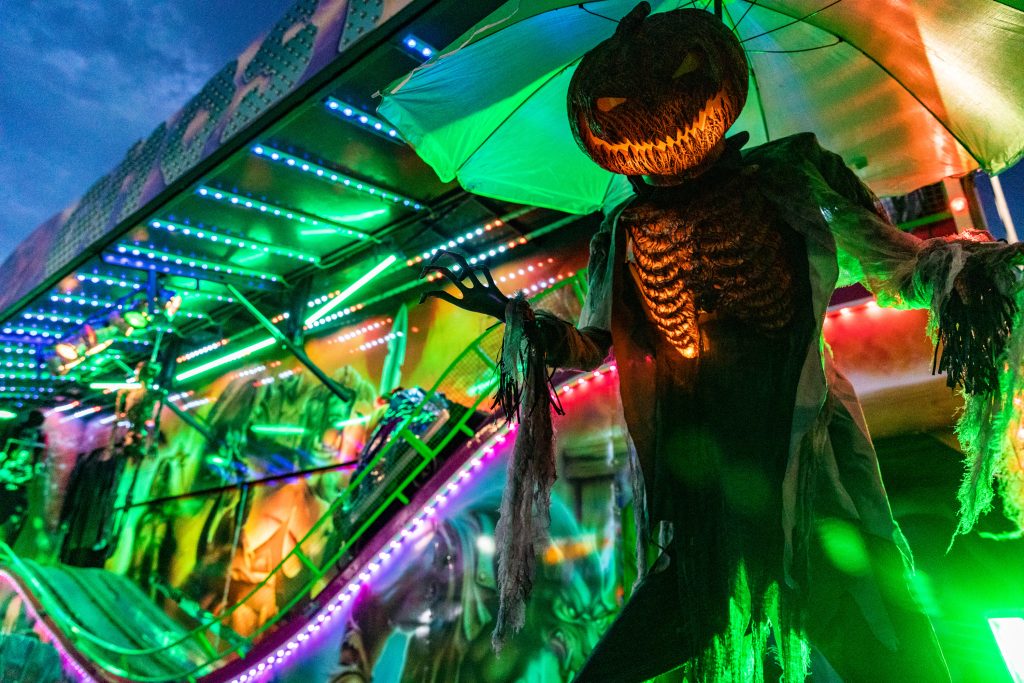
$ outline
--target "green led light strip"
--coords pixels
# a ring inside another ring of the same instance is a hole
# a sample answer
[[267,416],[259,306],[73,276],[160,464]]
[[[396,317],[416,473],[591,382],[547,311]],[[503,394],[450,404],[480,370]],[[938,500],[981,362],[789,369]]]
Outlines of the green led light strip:
[[[336,296],[330,299],[318,310],[308,317],[305,324],[308,327],[316,327],[320,319],[386,269],[398,260],[394,255],[390,255]],[[183,381],[229,362],[246,356],[273,343],[273,338],[267,338],[257,343],[213,360],[177,375],[175,381]],[[311,307],[321,302],[323,298],[307,302],[307,306]],[[208,351],[216,350],[221,345],[208,345]]]
[[173,233],[177,232],[183,235],[261,253],[266,253],[291,258],[310,263],[320,263],[319,257],[302,252],[247,238],[241,238],[220,232],[209,227],[198,227],[165,220],[152,220],[149,226]]
[[390,255],[373,268],[359,278],[336,296],[330,299],[312,314],[306,318],[304,324],[308,326],[312,325],[318,320],[327,314],[342,303],[349,297],[382,272],[397,261],[396,255]]
[[307,431],[303,427],[291,425],[280,425],[256,424],[251,427],[251,431],[256,434],[279,435],[304,435]]
[[277,282],[281,279],[278,276],[261,271],[233,265],[219,263],[182,255],[161,251],[150,246],[120,243],[115,246],[116,252],[124,257],[135,257],[146,258],[151,261],[203,270]]
[[265,145],[255,145],[252,150],[255,155],[286,165],[300,171],[311,174],[325,181],[377,197],[384,201],[389,201],[418,211],[424,208],[419,202],[415,200],[355,178],[350,177],[328,168],[315,163]]
[[275,341],[271,336],[256,343],[207,362],[201,365],[181,373],[175,377],[175,381],[182,381],[197,376],[222,365],[247,356],[257,351],[273,345]]
[[336,233],[361,240],[373,240],[370,235],[316,215],[293,209],[287,209],[267,202],[226,191],[204,186],[200,186],[195,192],[201,196],[227,202],[238,207],[250,209],[303,224],[312,226],[325,225],[335,229]]

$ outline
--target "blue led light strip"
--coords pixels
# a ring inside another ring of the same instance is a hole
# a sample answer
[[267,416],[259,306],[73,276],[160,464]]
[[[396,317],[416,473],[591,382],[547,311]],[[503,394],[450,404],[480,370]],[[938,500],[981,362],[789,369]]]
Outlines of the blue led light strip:
[[173,233],[177,233],[187,236],[261,253],[267,253],[295,259],[306,262],[319,263],[319,257],[268,243],[224,233],[219,231],[213,227],[198,227],[172,221],[162,220],[154,220],[149,223],[151,227]]
[[288,153],[260,144],[253,147],[252,152],[256,155],[312,175],[325,181],[354,190],[419,211],[424,208],[422,204],[411,198],[396,193],[392,191],[352,177]]
[[328,97],[324,103],[326,108],[343,120],[394,142],[404,143],[403,139],[395,128],[381,119],[354,106],[332,97]]
[[1,330],[4,334],[21,336],[59,339],[63,335],[63,331],[59,329],[55,330],[25,326],[17,324],[12,325],[8,324]]
[[136,282],[117,275],[109,273],[103,274],[95,270],[90,274],[86,274],[80,273],[75,275],[76,279],[81,282],[90,282],[96,284],[104,284],[108,286],[116,286],[124,288],[130,288],[137,291],[142,288],[142,283]]
[[86,322],[86,318],[77,317],[42,311],[28,311],[21,314],[25,320],[36,320],[77,325],[81,325]]
[[410,33],[402,42],[402,46],[410,53],[416,56],[421,60],[427,60],[435,54],[436,50],[430,45]]
[[336,233],[361,240],[373,239],[370,235],[333,221],[303,211],[281,207],[265,201],[222,190],[203,186],[199,186],[196,191],[198,195],[212,199],[225,202],[238,207],[257,211],[306,225],[326,225],[335,229]]

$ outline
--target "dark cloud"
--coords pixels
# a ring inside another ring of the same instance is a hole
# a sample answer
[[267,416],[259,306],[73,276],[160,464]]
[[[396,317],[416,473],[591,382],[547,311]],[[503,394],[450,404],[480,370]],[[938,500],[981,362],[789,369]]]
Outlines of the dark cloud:
[[196,93],[208,79],[281,18],[294,0],[264,0],[243,3],[223,0],[15,0],[3,3],[3,38],[0,42],[0,181],[0,262],[37,225],[75,200],[98,178],[112,169],[135,141],[145,137]]

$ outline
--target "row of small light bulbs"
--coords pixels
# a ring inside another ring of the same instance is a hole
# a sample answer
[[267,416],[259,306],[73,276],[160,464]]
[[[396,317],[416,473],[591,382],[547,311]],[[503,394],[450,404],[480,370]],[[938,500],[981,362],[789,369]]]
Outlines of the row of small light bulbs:
[[18,325],[9,325],[2,328],[3,333],[21,336],[49,338],[59,339],[63,333],[61,330],[52,330],[28,326]]
[[454,248],[483,235],[497,227],[501,227],[505,223],[500,219],[496,219],[481,226],[470,230],[464,234],[444,242],[433,248],[425,251],[420,255],[407,259],[406,265],[411,267],[428,260],[442,250]]
[[200,186],[195,192],[201,196],[227,202],[233,205],[272,215],[302,224],[317,226],[324,224],[336,229],[341,232],[357,239],[366,239],[370,237],[364,233],[336,224],[321,217],[298,210],[278,206],[263,200],[257,200],[229,191]]
[[134,290],[139,290],[143,286],[140,283],[118,278],[110,274],[102,275],[94,271],[92,274],[76,274],[76,279],[81,282],[89,282],[96,284],[102,283],[108,286],[118,286],[124,288],[130,288]]
[[323,104],[330,111],[338,115],[344,120],[358,125],[387,139],[399,142],[405,142],[396,129],[377,117],[362,110],[355,106],[342,101],[334,97],[328,97]]
[[395,339],[400,338],[405,336],[404,332],[398,331],[394,332],[390,332],[380,337],[361,344],[351,352],[363,351],[385,344]]
[[[306,330],[314,329],[345,317],[364,308],[364,304],[360,303],[347,307],[318,319],[307,325],[302,328]],[[333,293],[328,299],[337,295],[337,293]]]
[[27,368],[43,368],[47,367],[46,363],[18,361],[6,361],[1,363],[0,362],[0,367],[13,368],[18,368],[22,369]]
[[350,177],[331,169],[280,150],[274,149],[264,145],[256,145],[252,150],[254,154],[313,175],[323,180],[365,193],[385,201],[389,201],[418,211],[424,208],[422,204],[411,198],[406,197],[364,181]]
[[359,337],[368,332],[379,329],[392,322],[390,317],[383,320],[379,320],[373,323],[367,324],[355,329],[336,336],[329,340],[329,344],[343,343],[355,338]]
[[[483,469],[486,461],[493,459],[517,428],[514,423],[502,427],[479,448],[476,455],[456,471],[410,522],[384,546],[357,576],[340,589],[328,603],[311,618],[310,623],[280,647],[231,680],[230,683],[250,683],[269,675],[273,669],[287,660],[301,647],[305,645],[330,623],[338,611],[345,607],[380,570],[387,566],[409,540],[415,538],[430,522],[441,507]],[[608,364],[596,370],[577,377],[558,388],[558,394],[569,394],[605,377],[616,373],[615,364]]]
[[[122,263],[128,262],[126,256],[144,257],[151,261],[184,266],[217,272],[222,272],[232,275],[236,274],[241,276],[273,282],[277,282],[281,279],[275,275],[235,265],[222,264],[180,254],[164,252],[151,245],[134,244],[132,245],[120,244],[115,247],[117,252],[123,255],[121,259]],[[164,272],[169,272],[169,266],[164,266]],[[139,261],[136,265],[141,265]]]
[[301,368],[291,368],[283,371],[273,376],[268,376],[257,380],[253,382],[253,386],[265,386],[274,383],[279,380],[283,380],[299,374],[302,370]]
[[178,356],[176,360],[178,363],[182,363],[220,348],[226,345],[230,342],[230,338],[227,337],[215,342]]
[[291,258],[301,261],[315,263],[319,263],[319,257],[307,254],[294,250],[226,234],[212,226],[195,226],[164,220],[154,220],[149,223],[151,227],[164,230],[171,233],[179,232],[183,235],[239,248]]
[[22,313],[22,317],[27,320],[31,320],[35,319],[44,322],[49,322],[81,325],[86,322],[85,318],[62,315],[55,313],[49,313],[37,311],[27,311]]

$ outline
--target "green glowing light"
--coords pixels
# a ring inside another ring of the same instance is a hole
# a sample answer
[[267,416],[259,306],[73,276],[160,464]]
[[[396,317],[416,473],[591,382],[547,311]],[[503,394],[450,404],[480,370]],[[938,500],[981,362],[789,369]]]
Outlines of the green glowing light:
[[343,429],[348,426],[362,424],[364,424],[369,421],[371,417],[370,415],[366,415],[339,421],[334,424],[334,429]]
[[870,572],[870,561],[865,543],[858,529],[853,525],[843,520],[831,518],[827,518],[819,521],[819,530],[822,547],[829,560],[840,570],[852,575],[864,575]]
[[13,412],[8,410],[0,409],[0,420],[9,420],[17,418],[17,414]]
[[305,435],[306,429],[302,427],[291,425],[282,425],[256,424],[251,427],[251,431],[257,434],[280,435]]
[[989,624],[1014,683],[1024,683],[1024,618],[1018,617],[1011,617],[1007,618],[992,618],[988,619]]
[[339,221],[350,222],[359,222],[387,213],[386,209],[381,208],[350,215],[343,216],[338,219]]
[[275,341],[271,336],[261,341],[218,358],[216,358],[196,367],[181,373],[176,376],[176,381],[183,381],[190,378],[204,373],[215,368],[247,356],[257,351],[273,345]]
[[349,297],[390,266],[397,261],[396,255],[390,255],[350,285],[337,296],[329,300],[306,319],[304,324],[308,326],[312,324],[327,314],[342,303]]
[[[357,223],[387,213],[387,209],[378,209],[339,217],[337,220],[348,223]],[[303,236],[310,236],[339,234],[339,230],[332,228],[321,228],[305,229],[299,232]]]

